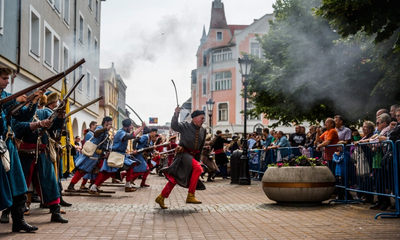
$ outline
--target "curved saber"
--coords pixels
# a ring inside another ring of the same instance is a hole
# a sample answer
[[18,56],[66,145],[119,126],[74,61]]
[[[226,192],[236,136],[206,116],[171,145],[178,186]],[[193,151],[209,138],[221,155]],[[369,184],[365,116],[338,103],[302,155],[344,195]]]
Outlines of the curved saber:
[[175,90],[176,98],[177,106],[179,106],[178,99],[177,89],[173,79],[171,79],[172,82]]
[[126,103],[124,104],[137,116],[142,123],[144,122],[134,110]]

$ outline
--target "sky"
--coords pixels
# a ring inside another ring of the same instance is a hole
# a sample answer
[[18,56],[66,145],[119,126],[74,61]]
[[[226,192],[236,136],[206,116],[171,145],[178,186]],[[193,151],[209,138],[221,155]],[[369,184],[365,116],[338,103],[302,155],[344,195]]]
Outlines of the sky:
[[[176,104],[175,92],[171,79],[175,82],[177,88],[179,105],[181,105],[191,97],[191,71],[196,68],[196,53],[199,46],[204,26],[208,34],[213,0],[107,0],[101,2],[100,68],[110,68],[113,61],[117,72],[127,86],[126,103],[133,108],[143,121],[148,123],[150,117],[158,117],[158,124],[163,125],[171,120]],[[265,14],[274,12],[272,6],[275,0],[223,0],[226,18],[228,25],[248,25]],[[137,123],[141,123],[133,113],[130,117]]]

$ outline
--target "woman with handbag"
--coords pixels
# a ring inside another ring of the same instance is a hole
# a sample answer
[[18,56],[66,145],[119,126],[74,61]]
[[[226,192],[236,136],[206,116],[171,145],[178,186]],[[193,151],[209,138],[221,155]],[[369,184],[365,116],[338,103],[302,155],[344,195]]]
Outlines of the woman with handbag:
[[[142,123],[142,126],[137,129],[132,133],[131,132],[133,129],[132,121],[130,119],[126,119],[122,121],[123,127],[117,131],[115,135],[113,140],[111,149],[108,158],[105,158],[102,164],[102,166],[94,184],[89,188],[89,193],[94,194],[98,194],[98,187],[105,181],[109,178],[112,177],[119,168],[123,167],[124,163],[128,165],[132,165],[134,161],[129,158],[125,155],[127,148],[129,139],[134,139],[138,133],[142,131],[146,124]],[[128,180],[125,188],[125,192],[133,192],[137,190],[131,186]]]
[[97,126],[94,132],[92,137],[87,141],[85,143],[82,149],[82,153],[76,160],[76,171],[68,187],[68,191],[75,191],[74,186],[81,178],[85,176],[85,174],[93,171],[99,162],[104,150],[106,149],[107,141],[109,137],[108,131],[112,128],[112,118],[107,116],[103,118],[101,126]]

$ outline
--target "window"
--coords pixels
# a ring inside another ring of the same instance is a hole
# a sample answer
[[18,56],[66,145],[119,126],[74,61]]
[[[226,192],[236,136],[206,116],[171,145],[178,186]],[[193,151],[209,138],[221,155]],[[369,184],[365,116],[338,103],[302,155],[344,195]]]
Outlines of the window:
[[205,95],[207,94],[207,80],[204,78],[202,82],[202,94]]
[[60,49],[61,47],[60,42],[60,38],[54,31],[47,23],[48,22],[44,22],[44,55],[43,53],[44,59],[44,65],[50,69],[56,72],[60,71]]
[[98,50],[99,52],[98,45],[98,41],[96,37],[94,37],[94,49],[95,61],[97,62],[99,59],[99,54]]
[[219,72],[215,74],[214,83],[214,91],[224,90],[228,90],[231,89],[231,81],[232,83],[231,76],[231,72],[229,71],[225,71],[227,72]]
[[207,65],[207,51],[203,51],[203,67],[206,67]]
[[[67,46],[65,45],[64,44],[63,51],[63,69],[64,71],[69,68],[69,50]],[[68,80],[68,75],[66,77]]]
[[97,96],[97,82],[96,78],[93,78],[93,98],[94,100]]
[[50,5],[56,14],[60,16],[61,12],[61,0],[47,0],[47,1]]
[[218,104],[218,121],[228,121],[228,104],[226,103],[222,103]]
[[92,32],[89,26],[88,27],[88,32],[87,36],[88,34],[87,38],[88,36],[87,42],[88,50],[90,53],[91,44],[92,40],[91,42],[92,34]]
[[82,15],[80,14],[79,30],[79,42],[83,44],[84,30],[84,19]]
[[[259,120],[261,119],[261,115],[255,116],[248,114],[247,116],[247,120]],[[255,107],[251,102],[247,102],[247,105],[246,106],[248,110],[254,109]]]
[[86,93],[87,97],[90,97],[91,88],[90,87],[91,83],[90,85],[91,81],[91,74],[88,70],[87,72],[86,79],[87,86],[86,89]]
[[93,5],[92,3],[93,1],[92,0],[88,0],[88,7],[91,12],[93,8],[92,9]]
[[222,32],[217,32],[217,41],[222,41],[223,39],[223,37]]
[[229,60],[233,59],[232,58],[232,52],[230,48],[225,48],[227,49],[221,49],[213,51],[213,55],[212,60],[213,58],[213,62],[219,62]]
[[54,34],[53,37],[53,69],[57,72],[59,72],[60,68],[60,41]]
[[49,67],[53,66],[51,64],[52,60],[51,59],[52,55],[51,51],[52,47],[52,35],[51,31],[47,28],[45,26],[45,38],[44,55],[44,59],[45,65],[46,63]]
[[[83,73],[83,67],[81,66],[79,66],[78,75],[77,79],[81,78],[80,77]],[[82,91],[83,85],[82,80],[78,85],[78,89],[81,91]]]
[[4,22],[4,0],[0,0],[0,34],[3,34]]
[[63,16],[64,21],[68,26],[70,23],[70,0],[64,0]]
[[29,54],[37,60],[39,61],[40,55],[40,16],[35,9],[31,6],[30,7],[30,17],[29,46]]
[[100,23],[99,22],[99,0],[95,0],[95,18],[96,22]]
[[260,43],[251,43],[251,55],[258,56],[256,57],[262,58],[263,56],[263,52],[261,46],[260,48]]
[[191,74],[192,84],[196,84],[197,82],[197,71],[196,70],[192,70]]
[[54,8],[59,15],[61,12],[61,0],[54,0]]

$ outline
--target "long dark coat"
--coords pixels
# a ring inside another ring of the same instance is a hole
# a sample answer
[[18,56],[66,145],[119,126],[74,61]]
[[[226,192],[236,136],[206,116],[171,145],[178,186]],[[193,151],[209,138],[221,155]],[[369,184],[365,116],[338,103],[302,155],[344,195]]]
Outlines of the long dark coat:
[[[194,156],[186,152],[180,153],[176,155],[172,164],[168,167],[160,170],[174,177],[178,185],[183,187],[188,188],[192,172],[192,160],[193,158],[198,161],[200,161],[201,151],[203,148],[206,136],[206,131],[203,127],[198,127],[192,122],[178,122],[178,116],[173,115],[171,122],[171,126],[173,130],[180,133],[180,138],[179,145],[185,148],[195,150],[199,152]],[[199,180],[196,189],[199,190],[204,190],[205,188],[204,184]]]

